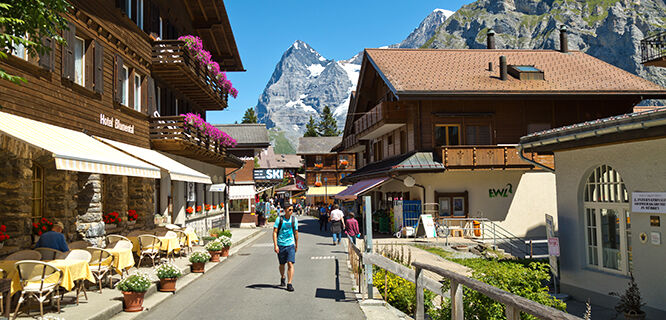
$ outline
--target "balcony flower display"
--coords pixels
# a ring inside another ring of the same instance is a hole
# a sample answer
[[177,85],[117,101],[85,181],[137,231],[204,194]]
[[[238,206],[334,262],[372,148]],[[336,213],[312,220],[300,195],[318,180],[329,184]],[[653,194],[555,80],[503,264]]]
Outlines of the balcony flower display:
[[208,211],[212,210],[211,209],[211,205],[209,204],[205,204],[204,207],[205,205],[205,210]]
[[0,225],[0,248],[2,248],[4,244],[4,242],[10,238],[10,236],[5,233],[6,231],[6,226],[4,225]]
[[322,169],[323,167],[323,163],[315,163],[314,166],[316,169]]
[[187,207],[186,209],[186,213],[188,214],[192,214],[194,211],[193,207]]
[[212,205],[212,209],[215,210],[217,209],[217,205]]
[[116,211],[105,214],[104,213],[103,220],[105,223],[106,224],[111,224],[122,221],[122,219]]
[[236,99],[238,92],[233,86],[226,76],[226,72],[220,70],[220,67],[218,63],[212,60],[212,55],[208,51],[204,49],[202,41],[199,37],[191,35],[185,35],[177,39],[185,42],[185,46],[202,67],[204,67],[210,71],[218,82],[219,86],[221,87],[232,96]]
[[36,235],[41,236],[42,234],[43,233],[51,230],[53,226],[52,222],[45,218],[41,218],[38,222],[34,223],[33,224],[33,233]]
[[129,211],[128,209],[128,221],[136,221],[138,218],[138,213],[134,210],[130,209]]
[[316,186],[314,187],[321,187],[322,185],[323,184],[319,181],[316,181],[314,185]]
[[210,137],[214,140],[219,142],[221,146],[228,147],[235,147],[237,144],[236,140],[224,132],[220,130],[216,127],[210,124],[201,118],[199,114],[187,113],[185,114],[181,114],[181,116],[185,117],[185,122],[195,127],[204,132],[204,134]]
[[340,165],[344,167],[345,167],[349,164],[348,160],[344,159],[341,159],[340,161]]
[[198,205],[197,207],[196,205],[196,212],[198,213],[202,212],[202,206]]

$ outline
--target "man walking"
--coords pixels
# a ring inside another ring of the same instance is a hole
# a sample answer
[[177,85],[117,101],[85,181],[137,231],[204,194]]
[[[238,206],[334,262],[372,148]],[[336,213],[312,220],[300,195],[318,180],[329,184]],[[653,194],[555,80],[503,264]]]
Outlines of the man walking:
[[289,205],[286,209],[284,216],[278,217],[275,222],[273,234],[274,250],[277,254],[279,262],[279,269],[281,276],[280,286],[285,286],[285,265],[286,263],[288,268],[287,272],[286,287],[288,291],[294,291],[292,283],[294,272],[295,254],[298,248],[298,222],[296,218],[292,217],[293,211],[293,206]]
[[335,204],[330,214],[329,220],[331,221],[331,225],[330,229],[332,233],[333,241],[333,245],[339,244],[342,238],[342,232],[345,228],[344,218],[344,214],[337,204]]

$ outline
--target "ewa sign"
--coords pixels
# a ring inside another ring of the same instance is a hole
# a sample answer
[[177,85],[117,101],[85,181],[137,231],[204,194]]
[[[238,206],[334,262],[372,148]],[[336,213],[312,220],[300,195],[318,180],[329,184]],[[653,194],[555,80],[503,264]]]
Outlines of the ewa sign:
[[282,180],[284,177],[284,170],[282,169],[254,169],[253,176],[254,180]]

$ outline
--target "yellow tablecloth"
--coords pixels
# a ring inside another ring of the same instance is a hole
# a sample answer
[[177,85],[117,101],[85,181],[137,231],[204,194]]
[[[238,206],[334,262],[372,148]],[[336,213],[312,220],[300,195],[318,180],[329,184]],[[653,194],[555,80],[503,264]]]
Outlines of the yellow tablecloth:
[[133,255],[132,250],[128,248],[115,248],[111,249],[106,249],[114,256],[113,267],[119,274],[122,274],[122,271],[133,266],[135,262]]
[[199,239],[195,231],[190,231],[186,233],[187,237],[187,243],[191,245],[193,243],[198,243]]
[[[169,253],[180,247],[178,242],[178,238],[176,237],[166,238],[168,237],[157,237],[161,240],[162,244],[160,249]],[[139,246],[138,237],[128,237],[128,239],[132,242],[133,246],[133,251],[135,252],[139,252]]]
[[[57,259],[59,260],[44,261],[55,266],[59,269],[63,271],[63,278],[61,286],[67,290],[72,290],[75,285],[74,281],[85,279],[94,283],[95,279],[90,270],[88,261],[76,260],[67,260]],[[21,290],[22,288],[17,270],[13,265],[18,261],[6,260],[0,260],[0,267],[7,272],[7,278],[12,279],[11,290],[11,294]],[[59,275],[55,274],[44,281],[48,283],[53,283],[57,281]]]

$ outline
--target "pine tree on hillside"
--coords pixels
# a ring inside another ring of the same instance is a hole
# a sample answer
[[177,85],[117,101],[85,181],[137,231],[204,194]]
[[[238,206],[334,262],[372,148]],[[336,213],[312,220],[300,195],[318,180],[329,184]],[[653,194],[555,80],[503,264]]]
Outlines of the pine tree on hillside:
[[322,112],[320,120],[318,126],[317,130],[320,136],[338,136],[340,133],[337,126],[337,122],[333,116],[329,106],[325,106]]
[[310,118],[307,124],[306,125],[306,132],[304,133],[304,137],[315,137],[319,136],[319,134],[317,130],[317,125],[315,122],[315,121],[311,115]]
[[240,122],[244,124],[247,123],[257,123],[258,121],[257,115],[256,114],[254,110],[255,109],[251,107],[247,109],[242,119],[242,122]]

